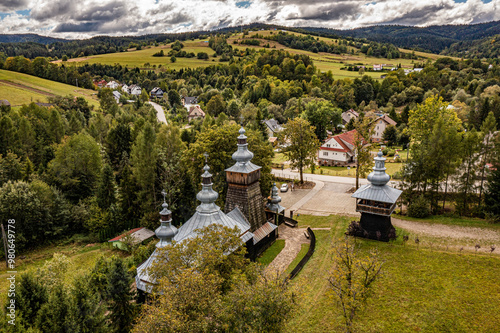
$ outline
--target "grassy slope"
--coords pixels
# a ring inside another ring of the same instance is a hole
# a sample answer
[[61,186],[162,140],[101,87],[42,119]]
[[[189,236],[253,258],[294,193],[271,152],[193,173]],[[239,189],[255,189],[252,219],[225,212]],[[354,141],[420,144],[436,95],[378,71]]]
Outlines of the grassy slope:
[[[205,52],[210,55],[209,60],[202,60],[195,58],[177,58],[176,62],[172,63],[169,56],[166,56],[171,49],[170,45],[146,48],[138,51],[134,50],[126,52],[97,55],[91,56],[87,58],[79,58],[71,59],[67,62],[78,65],[87,63],[92,64],[97,63],[109,65],[113,65],[118,63],[125,66],[144,68],[152,68],[153,65],[165,67],[173,69],[179,69],[188,67],[192,68],[208,66],[214,64],[213,60],[218,61],[218,58],[211,57],[214,51],[208,47],[208,43],[203,40],[197,40],[182,42],[185,46],[183,50],[197,54],[199,52]],[[164,50],[165,57],[153,57],[154,54],[161,50]],[[145,66],[148,62],[150,66]]]
[[[419,250],[413,243],[402,246],[400,241],[393,243],[357,240],[362,254],[377,248],[381,259],[385,261],[382,276],[375,284],[373,295],[365,309],[360,312],[356,322],[358,330],[364,332],[412,332],[416,331],[433,332],[494,332],[500,326],[500,302],[500,287],[496,281],[500,271],[500,260],[498,256],[440,251],[420,245]],[[285,331],[304,332],[343,332],[341,309],[329,295],[327,278],[331,265],[332,244],[342,240],[349,218],[333,216],[323,217],[300,216],[301,227],[308,224],[317,227],[331,226],[332,231],[315,230],[317,241],[315,254],[292,284],[299,292],[298,308],[295,315],[288,322]]]
[[[134,50],[126,52],[109,54],[97,55],[86,58],[81,58],[71,59],[69,63],[79,64],[88,63],[98,63],[112,65],[117,63],[131,67],[150,68],[154,65],[174,69],[178,69],[188,67],[192,68],[213,65],[211,64],[217,63],[219,58],[212,58],[214,51],[208,47],[207,40],[198,40],[182,42],[185,46],[183,50],[197,54],[199,52],[206,52],[211,57],[207,60],[199,60],[195,58],[178,58],[175,63],[170,63],[170,57],[153,57],[152,55],[163,49],[166,55],[171,49],[169,45],[163,45],[156,47],[152,47],[137,51]],[[352,64],[362,63],[367,66],[383,63],[389,66],[396,66],[400,64],[404,67],[413,68],[413,61],[408,59],[397,59],[389,60],[381,58],[368,57],[361,53],[353,55],[337,55],[325,53],[313,53],[308,51],[291,49],[275,42],[262,39],[262,45],[269,43],[271,48],[282,49],[295,54],[305,54],[311,56],[318,70],[325,71],[331,70],[335,78],[355,78],[361,76],[356,72],[351,72],[339,69],[345,65]],[[228,43],[234,47],[243,50],[247,48],[252,49],[263,49],[263,46],[257,46],[234,44],[234,40],[241,40],[243,34],[239,33],[234,35],[228,39]],[[375,78],[380,78],[381,72],[366,72],[365,74]],[[422,53],[417,54],[424,58],[429,58],[436,59],[437,55]],[[251,32],[247,37],[251,36],[257,33],[264,35],[269,35],[270,31],[265,31]],[[319,39],[329,43],[335,43],[334,39],[320,37]],[[348,46],[349,50],[356,50]],[[412,52],[407,50],[401,50],[404,52]],[[148,62],[150,66],[145,66]]]
[[[23,260],[20,255],[16,259],[16,267],[18,278],[24,271],[35,270],[42,267],[44,263],[52,258],[54,253],[62,253],[70,259],[70,266],[66,275],[66,282],[70,283],[73,278],[92,267],[98,258],[104,255],[108,257],[112,255],[122,256],[123,252],[117,250],[113,250],[108,244],[98,244],[91,246],[72,244],[69,245],[50,246],[26,252],[22,254]],[[0,264],[0,305],[4,304],[6,292],[8,287],[6,278],[8,277],[4,263]]]
[[273,261],[276,257],[283,249],[285,246],[285,240],[281,239],[278,239],[266,250],[264,252],[258,259],[257,257],[257,262],[258,262],[264,265],[267,265]]
[[47,96],[40,94],[29,89],[30,87],[39,90],[56,95],[65,96],[70,94],[79,97],[84,97],[91,105],[98,106],[99,104],[96,96],[96,92],[92,90],[80,88],[73,86],[53,81],[48,80],[25,74],[4,70],[0,70],[0,80],[4,80],[26,86],[24,87],[16,87],[0,83],[0,99],[6,99],[10,101],[12,105],[17,105],[29,103],[33,101],[47,102]]

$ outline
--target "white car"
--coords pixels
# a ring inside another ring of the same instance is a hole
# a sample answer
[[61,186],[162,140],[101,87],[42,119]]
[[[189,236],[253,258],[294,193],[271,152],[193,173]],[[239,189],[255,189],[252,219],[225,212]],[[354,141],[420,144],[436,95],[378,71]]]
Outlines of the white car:
[[284,183],[281,185],[280,191],[283,192],[287,192],[288,190],[288,184]]

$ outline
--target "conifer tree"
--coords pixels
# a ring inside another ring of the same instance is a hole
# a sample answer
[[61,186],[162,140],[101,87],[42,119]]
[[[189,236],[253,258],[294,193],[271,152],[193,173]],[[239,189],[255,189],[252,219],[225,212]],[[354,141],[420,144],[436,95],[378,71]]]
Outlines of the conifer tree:
[[132,294],[130,290],[130,277],[121,258],[113,258],[108,274],[107,297],[109,305],[111,325],[116,333],[128,333],[134,320],[135,309],[133,304],[131,302],[132,298]]
[[44,285],[36,278],[34,274],[30,272],[26,272],[21,275],[21,278],[16,291],[16,303],[23,322],[29,326],[34,326],[38,313],[41,308],[48,300],[48,294]]
[[36,325],[39,330],[44,333],[52,333],[56,332],[65,333],[79,332],[79,324],[76,320],[75,313],[75,308],[74,304],[61,284],[56,284],[50,293],[48,302],[43,305],[40,310],[36,321]]
[[80,276],[75,279],[73,286],[73,289],[71,293],[75,307],[75,318],[80,327],[80,332],[85,333],[95,333],[106,332],[108,331],[105,314],[105,309],[101,302],[100,294],[96,293],[93,293],[89,285],[89,280],[87,276]]
[[107,162],[103,168],[101,178],[97,190],[97,202],[100,208],[104,209],[108,209],[116,200],[115,193],[116,189],[115,184],[115,180],[113,172],[111,167]]

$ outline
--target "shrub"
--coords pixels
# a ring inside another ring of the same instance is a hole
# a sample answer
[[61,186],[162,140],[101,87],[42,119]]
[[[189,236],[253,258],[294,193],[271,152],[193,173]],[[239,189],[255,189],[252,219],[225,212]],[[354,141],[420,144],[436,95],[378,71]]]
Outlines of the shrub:
[[429,216],[430,212],[429,207],[429,202],[423,195],[419,195],[413,202],[410,202],[408,209],[408,215],[411,217],[420,218],[424,218],[428,216]]
[[386,148],[385,147],[382,151],[383,155],[386,156],[388,152],[388,149]]
[[395,151],[393,150],[388,150],[387,152],[387,156],[390,157],[394,156],[395,155]]

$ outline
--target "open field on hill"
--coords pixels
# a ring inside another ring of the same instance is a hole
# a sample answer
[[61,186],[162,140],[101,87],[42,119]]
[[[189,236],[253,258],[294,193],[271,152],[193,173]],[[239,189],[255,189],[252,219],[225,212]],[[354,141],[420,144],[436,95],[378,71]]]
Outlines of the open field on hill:
[[84,98],[88,101],[90,105],[98,106],[99,104],[95,91],[81,88],[57,82],[44,79],[21,73],[4,70],[0,70],[0,99],[6,99],[10,102],[12,106],[18,106],[24,104],[28,104],[31,102],[47,102],[49,96],[53,96],[57,95],[62,96],[71,95]]
[[[96,55],[84,58],[69,59],[67,63],[73,63],[77,65],[98,63],[110,65],[119,64],[130,67],[138,67],[142,69],[159,70],[166,68],[174,69],[203,67],[218,63],[219,57],[212,57],[215,51],[208,47],[208,40],[196,39],[182,42],[184,46],[183,51],[196,53],[205,52],[210,56],[208,60],[201,60],[196,58],[177,58],[176,62],[172,63],[166,54],[171,50],[171,44],[150,47],[137,51],[133,49],[126,52]],[[306,54],[312,58],[316,67],[323,72],[332,71],[334,78],[353,78],[360,77],[359,73],[340,69],[348,65],[364,65],[369,67],[375,64],[384,64],[388,67],[397,67],[400,63],[403,68],[413,68],[413,62],[421,62],[428,58],[435,59],[439,57],[438,55],[417,52],[421,60],[397,59],[388,60],[383,58],[368,57],[352,47],[348,47],[349,53],[352,49],[355,54],[348,54],[338,55],[326,53],[315,53],[308,51],[289,48],[274,41],[258,39],[262,42],[260,46],[234,44],[235,41],[242,41],[243,33],[238,33],[228,38],[228,44],[241,50],[250,49],[264,49],[263,45],[269,43],[270,48],[264,48],[269,50],[276,49],[282,49],[294,54]],[[264,36],[268,36],[276,31],[265,30],[265,31],[250,32],[245,38],[250,38],[257,33]],[[374,72],[366,71],[365,74],[375,78],[380,78],[381,72]],[[320,37],[314,37],[329,43],[335,43],[335,39]],[[153,57],[159,50],[164,50],[165,57]],[[408,53],[413,51],[400,49],[399,51]],[[304,35],[299,33],[293,33],[297,35]]]
[[[84,58],[79,58],[69,59],[67,63],[73,63],[77,65],[86,63],[91,64],[98,63],[108,65],[120,64],[124,66],[133,67],[137,67],[147,69],[159,68],[160,65],[162,68],[179,69],[188,67],[191,68],[204,67],[218,62],[218,58],[212,58],[214,51],[208,47],[206,40],[196,40],[192,41],[183,41],[184,46],[183,50],[187,52],[192,52],[196,54],[199,52],[206,52],[210,56],[208,60],[202,60],[195,58],[176,58],[176,62],[172,63],[168,54],[171,49],[171,44],[154,47],[145,48],[138,51],[134,49],[124,52],[96,55]],[[153,57],[154,54],[161,50],[164,51],[165,56],[161,57]],[[58,63],[62,62],[59,59]]]
[[[500,259],[498,255],[469,252],[447,251],[443,248],[432,247],[432,243],[422,242],[417,246],[414,241],[415,234],[409,233],[410,241],[404,246],[400,240],[393,243],[385,243],[373,241],[357,240],[360,254],[364,255],[373,250],[378,250],[380,260],[384,261],[381,278],[374,284],[372,297],[368,301],[366,308],[361,311],[355,320],[355,327],[361,332],[495,332],[500,324],[500,302],[500,287],[496,281],[500,270]],[[345,231],[350,218],[336,216],[316,217],[300,216],[299,221],[301,227],[310,224],[323,227],[330,226],[332,231],[316,230],[316,250],[310,261],[291,283],[298,293],[298,308],[287,324],[286,331],[303,332],[344,332],[342,310],[328,292],[328,273],[332,268],[333,245],[343,241]]]

